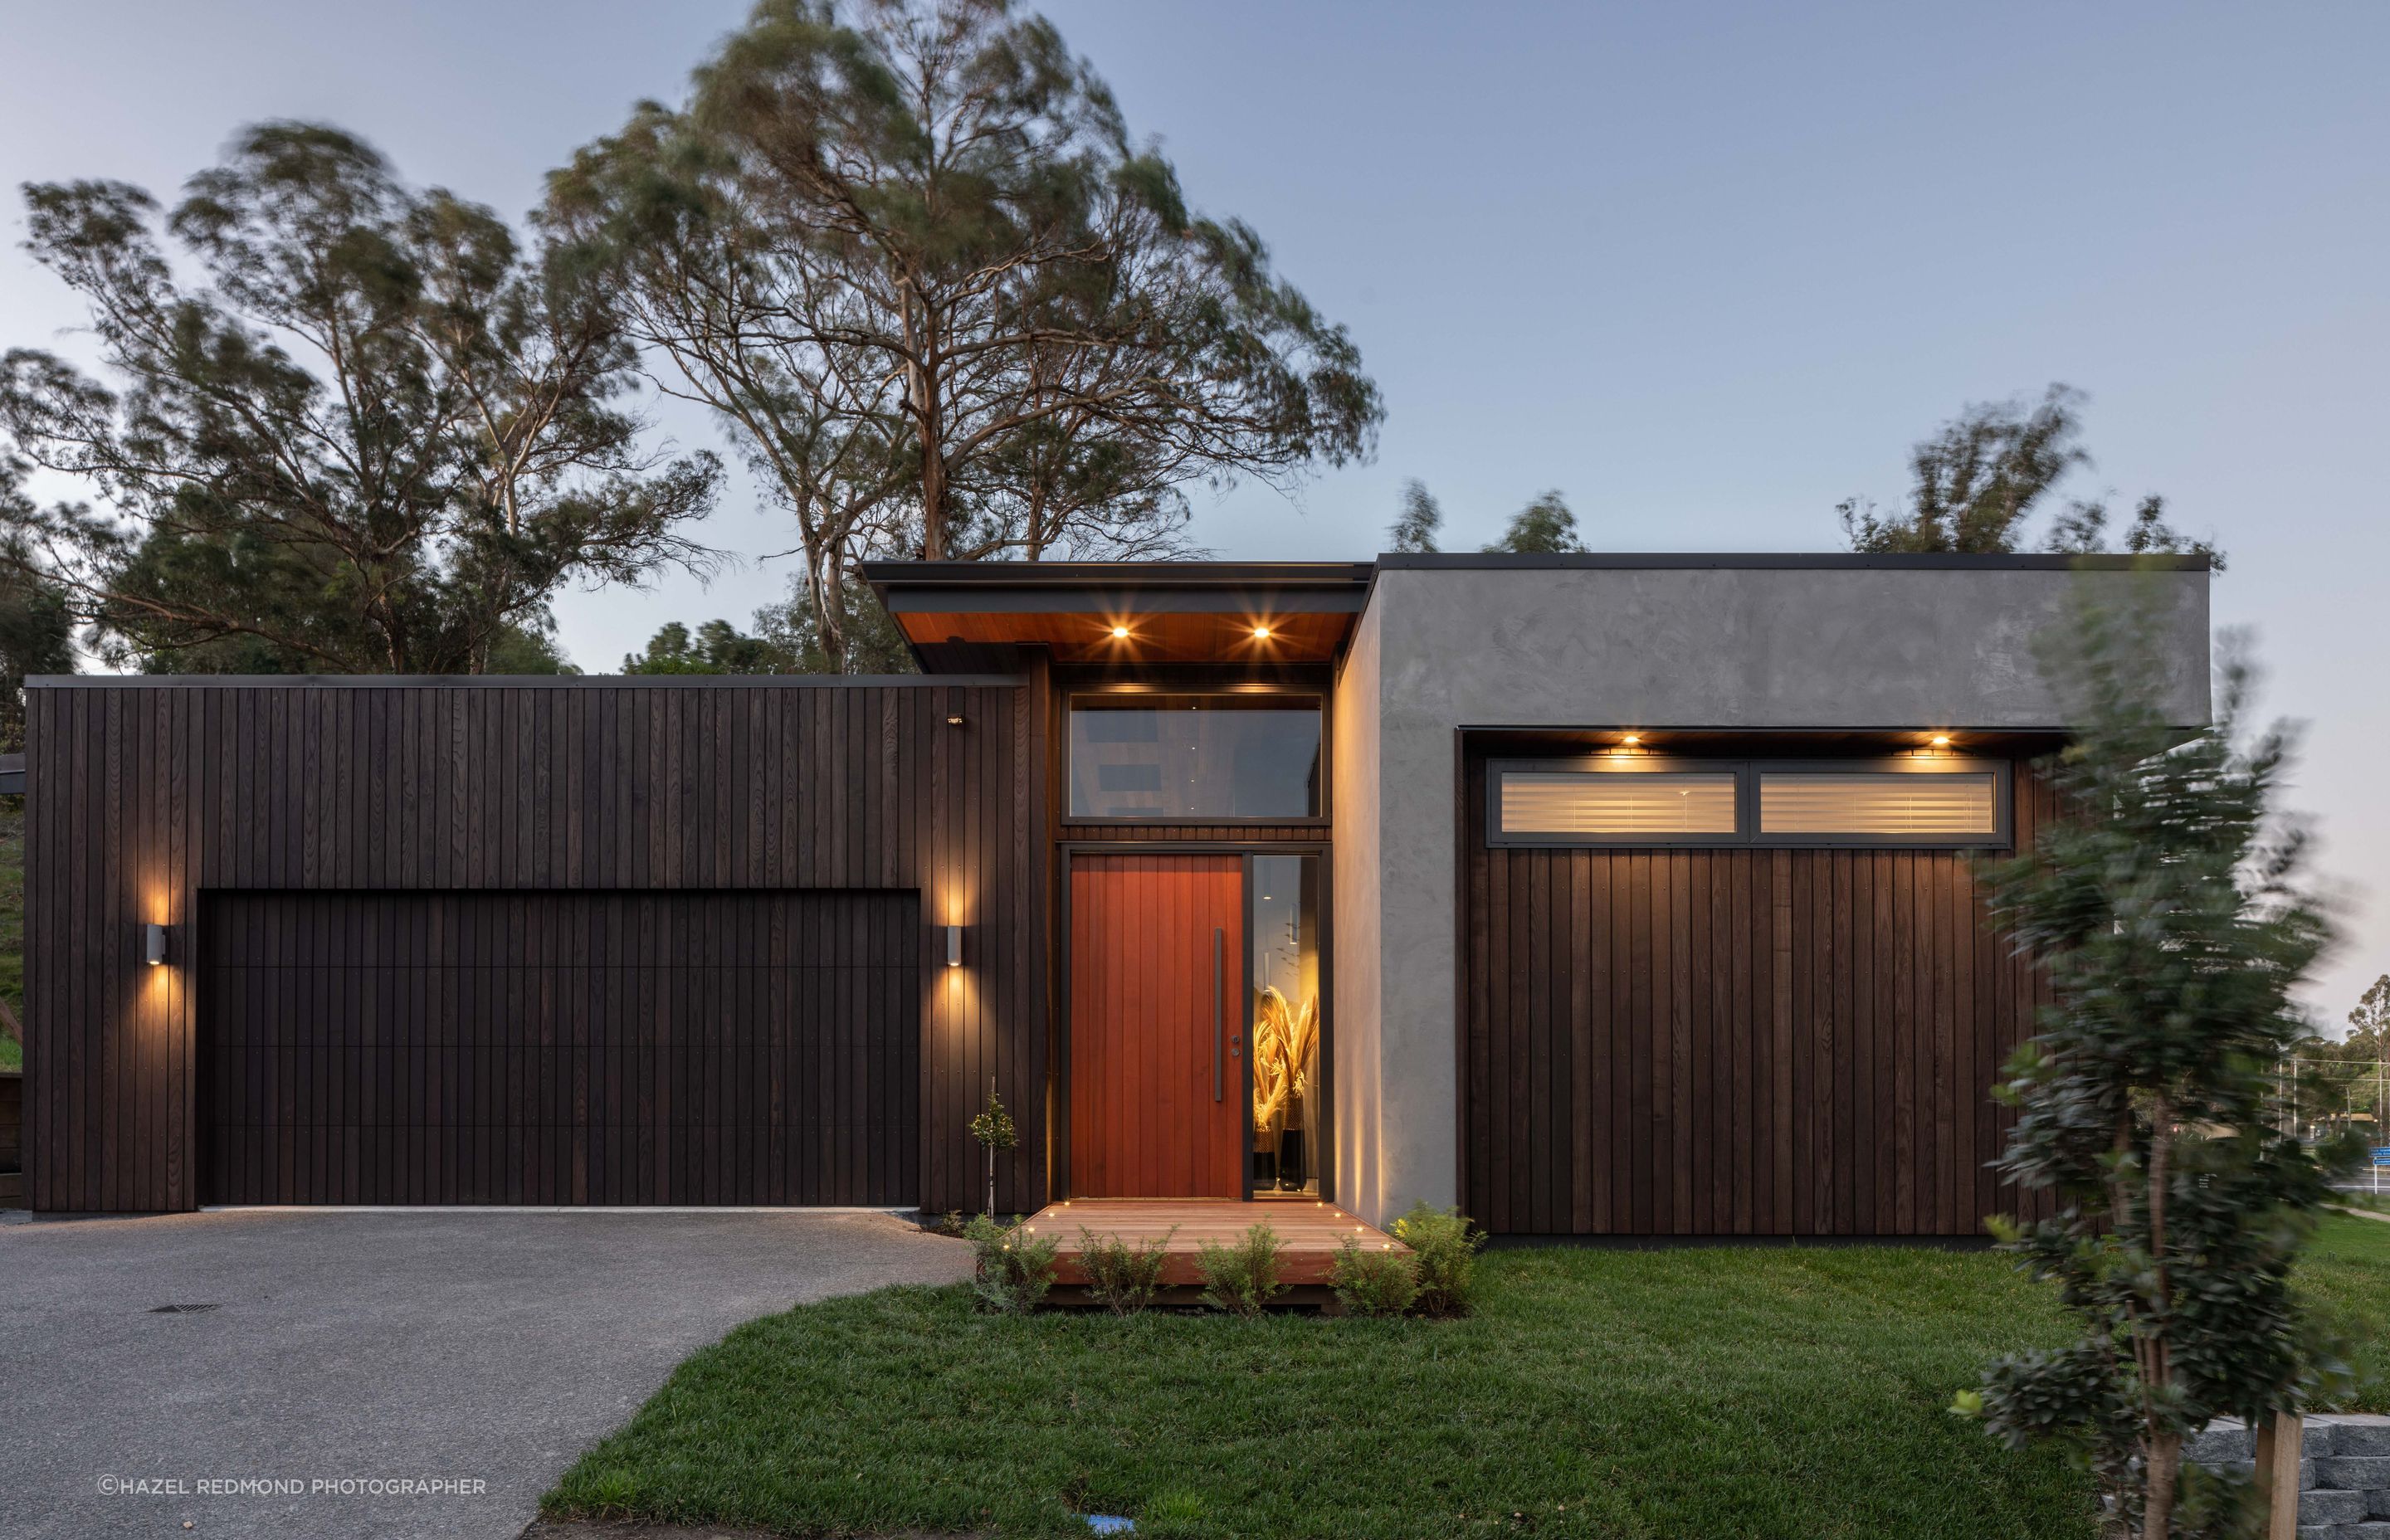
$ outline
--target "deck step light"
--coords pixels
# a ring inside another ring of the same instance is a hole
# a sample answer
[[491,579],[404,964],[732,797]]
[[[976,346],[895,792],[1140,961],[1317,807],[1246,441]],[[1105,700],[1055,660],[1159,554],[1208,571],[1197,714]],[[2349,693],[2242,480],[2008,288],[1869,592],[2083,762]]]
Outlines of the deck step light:
[[153,967],[162,964],[166,958],[167,945],[167,926],[157,923],[149,923],[145,926],[145,956],[147,964]]
[[962,942],[963,927],[959,925],[944,926],[945,948],[945,967],[957,969],[962,963]]

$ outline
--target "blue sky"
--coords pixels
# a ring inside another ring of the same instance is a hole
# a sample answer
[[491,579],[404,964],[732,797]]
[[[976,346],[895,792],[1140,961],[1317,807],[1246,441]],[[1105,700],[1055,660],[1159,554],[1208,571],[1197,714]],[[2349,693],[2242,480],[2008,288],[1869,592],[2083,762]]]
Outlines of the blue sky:
[[[1597,549],[1833,549],[1839,498],[1899,495],[1906,447],[1964,402],[2069,382],[2089,391],[2088,443],[2099,462],[2075,491],[2167,494],[2179,525],[2219,541],[2232,563],[2214,589],[2218,622],[2252,628],[2269,678],[2263,707],[2308,724],[2294,801],[2315,815],[2352,936],[2316,995],[2334,1020],[2390,960],[2390,817],[2378,789],[2390,751],[2390,497],[2377,467],[2390,432],[2389,7],[2375,6],[1435,6],[1070,1],[1043,8],[1113,84],[1136,130],[1161,136],[1197,204],[1255,224],[1287,274],[1355,334],[1390,406],[1377,462],[1317,481],[1294,506],[1257,487],[1198,500],[1198,537],[1224,557],[1359,558],[1378,548],[1404,477],[1422,477],[1446,506],[1452,544],[1480,542],[1540,489],[1561,488]],[[328,118],[370,136],[408,173],[518,213],[536,198],[543,173],[645,96],[677,96],[687,67],[744,12],[739,3],[417,4],[373,7],[231,0],[12,7],[0,115],[0,183],[104,174],[171,190],[247,120]],[[714,581],[565,597],[561,637],[584,668],[604,670],[666,619],[746,618],[786,584],[780,569],[754,565]],[[0,264],[0,343],[51,345],[77,313],[18,250],[22,216],[11,199]],[[707,537],[751,555],[792,542],[739,488]],[[701,418],[665,420],[686,443],[715,442]]]

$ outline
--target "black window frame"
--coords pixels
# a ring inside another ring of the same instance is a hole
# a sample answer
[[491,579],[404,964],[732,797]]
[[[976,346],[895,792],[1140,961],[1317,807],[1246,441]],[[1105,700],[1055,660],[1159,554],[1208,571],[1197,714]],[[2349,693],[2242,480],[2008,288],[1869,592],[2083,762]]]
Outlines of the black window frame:
[[[1749,845],[1751,776],[1748,761],[1689,756],[1595,754],[1564,758],[1496,759],[1487,763],[1485,815],[1488,845],[1576,848],[1730,848]],[[1566,832],[1509,834],[1501,825],[1502,776],[1512,772],[1537,774],[1565,773],[1600,775],[1669,774],[1729,775],[1733,780],[1737,830],[1729,834],[1592,834]]]
[[[1330,821],[1332,732],[1330,691],[1324,687],[1291,685],[1259,687],[1169,682],[1126,686],[1066,687],[1061,691],[1060,818],[1066,825],[1164,828],[1249,827],[1327,827]],[[1115,709],[1128,709],[1123,702],[1186,697],[1276,700],[1311,700],[1319,730],[1319,755],[1315,801],[1318,811],[1303,815],[1154,814],[1115,815],[1077,814],[1071,808],[1073,781],[1073,715],[1080,699],[1099,699],[1113,703]]]
[[[1491,757],[1486,763],[1484,809],[1485,842],[1489,847],[1618,849],[1888,848],[1893,849],[2012,850],[2012,763],[2005,759],[1953,754],[1828,758],[1769,758],[1636,755],[1630,761],[1643,773],[1730,773],[1735,776],[1737,832],[1729,835],[1597,835],[1578,833],[1510,833],[1501,827],[1502,777],[1510,772],[1618,774],[1628,760],[1613,754],[1600,753],[1568,757]],[[1819,774],[1992,775],[1994,785],[1994,830],[1985,834],[1767,834],[1760,830],[1761,779],[1767,775]]]

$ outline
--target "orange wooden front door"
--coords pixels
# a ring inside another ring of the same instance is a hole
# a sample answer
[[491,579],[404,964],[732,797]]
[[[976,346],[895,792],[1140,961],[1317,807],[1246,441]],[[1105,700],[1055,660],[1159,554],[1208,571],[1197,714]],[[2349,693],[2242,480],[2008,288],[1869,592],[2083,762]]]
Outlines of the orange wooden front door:
[[1075,855],[1071,862],[1070,1179],[1074,1197],[1245,1197],[1243,1156],[1242,861],[1232,854]]

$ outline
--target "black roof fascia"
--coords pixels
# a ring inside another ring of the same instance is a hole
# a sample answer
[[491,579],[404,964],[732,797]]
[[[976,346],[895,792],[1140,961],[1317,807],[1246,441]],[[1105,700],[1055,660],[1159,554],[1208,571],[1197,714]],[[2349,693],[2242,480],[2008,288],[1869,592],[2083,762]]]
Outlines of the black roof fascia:
[[882,559],[861,563],[862,575],[874,584],[1060,588],[1097,586],[1141,588],[1150,587],[1259,586],[1270,587],[1365,585],[1374,562],[1083,561],[1057,562],[997,561],[927,561]]
[[23,681],[28,688],[294,688],[315,687],[361,688],[405,687],[416,688],[675,688],[1015,687],[1024,683],[1022,675],[981,674],[939,675],[913,674],[539,675],[110,674],[32,675]]
[[2212,558],[2199,554],[2154,554],[2151,555],[2012,553],[1391,553],[1379,556],[1374,564],[1381,571],[1455,569],[1506,570],[1792,570],[2023,571],[2210,571]]

